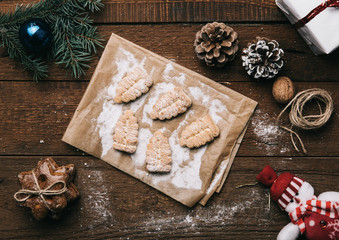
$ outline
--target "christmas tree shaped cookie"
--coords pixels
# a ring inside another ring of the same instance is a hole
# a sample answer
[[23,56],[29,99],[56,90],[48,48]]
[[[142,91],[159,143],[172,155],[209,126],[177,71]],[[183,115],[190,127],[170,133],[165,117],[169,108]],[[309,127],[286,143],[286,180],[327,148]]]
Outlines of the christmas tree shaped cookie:
[[158,119],[162,120],[167,119],[172,119],[170,118],[175,117],[179,114],[184,113],[187,109],[187,108],[191,106],[192,102],[191,100],[180,87],[175,87],[173,91],[169,91],[164,95],[158,99],[156,103],[154,104],[152,112],[150,113],[150,117],[153,119]]
[[183,131],[179,140],[179,144],[182,146],[186,146],[189,148],[199,147],[211,141],[216,137],[218,136],[220,132],[218,127],[217,126],[213,121],[210,115],[207,115],[197,120],[186,127]]
[[118,83],[118,86],[116,90],[116,95],[113,100],[117,103],[123,103],[121,102],[127,103],[139,97],[143,94],[148,92],[153,83],[152,79],[145,71],[138,67],[137,67],[132,71],[127,73],[125,77]]
[[113,138],[113,147],[114,149],[130,153],[134,153],[136,151],[138,140],[138,125],[137,120],[132,111],[130,110],[126,110],[122,116],[120,116],[115,128]]
[[151,172],[166,173],[171,171],[172,158],[171,157],[172,152],[170,147],[168,138],[164,136],[160,129],[154,133],[154,134],[151,138],[149,144],[147,145],[146,160],[146,167],[149,172]]

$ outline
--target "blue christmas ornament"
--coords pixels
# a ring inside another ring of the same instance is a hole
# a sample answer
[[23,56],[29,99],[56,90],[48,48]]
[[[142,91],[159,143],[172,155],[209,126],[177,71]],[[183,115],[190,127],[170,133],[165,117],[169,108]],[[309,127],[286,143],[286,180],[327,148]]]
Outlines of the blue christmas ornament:
[[51,29],[47,23],[41,19],[31,19],[23,23],[19,30],[19,38],[22,44],[27,51],[34,53],[40,53],[45,50],[49,48],[51,43],[52,35]]

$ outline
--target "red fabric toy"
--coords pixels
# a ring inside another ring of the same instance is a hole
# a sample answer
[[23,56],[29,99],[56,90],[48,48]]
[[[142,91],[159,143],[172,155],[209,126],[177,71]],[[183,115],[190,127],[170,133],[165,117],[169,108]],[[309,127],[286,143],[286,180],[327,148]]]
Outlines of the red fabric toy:
[[281,209],[288,212],[291,222],[282,229],[278,235],[277,240],[296,240],[300,234],[305,234],[306,239],[313,240],[323,240],[332,239],[339,240],[339,192],[325,192],[319,195],[318,197],[314,196],[314,189],[310,184],[290,173],[285,172],[278,176],[272,168],[267,165],[257,177],[257,181],[269,187],[272,199],[277,202]]

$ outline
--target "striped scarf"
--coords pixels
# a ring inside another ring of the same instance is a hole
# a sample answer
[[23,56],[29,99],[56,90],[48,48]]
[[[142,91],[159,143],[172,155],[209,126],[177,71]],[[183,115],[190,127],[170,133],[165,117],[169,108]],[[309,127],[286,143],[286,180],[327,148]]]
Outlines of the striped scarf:
[[326,201],[318,200],[315,197],[310,200],[306,201],[306,204],[302,204],[298,207],[294,211],[289,213],[289,217],[290,217],[292,223],[297,224],[302,235],[305,231],[305,224],[303,220],[303,217],[306,212],[306,211],[310,211],[315,212],[319,214],[327,216],[335,219],[339,217],[339,202]]

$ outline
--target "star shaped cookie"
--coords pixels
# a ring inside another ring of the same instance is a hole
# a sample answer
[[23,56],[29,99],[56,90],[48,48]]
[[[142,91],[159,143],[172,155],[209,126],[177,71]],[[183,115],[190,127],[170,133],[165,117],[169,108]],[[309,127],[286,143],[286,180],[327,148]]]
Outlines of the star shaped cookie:
[[[20,201],[20,205],[30,208],[34,217],[38,220],[41,220],[48,216],[52,217],[53,219],[57,219],[60,217],[63,210],[67,205],[69,203],[77,198],[80,194],[74,184],[72,183],[75,173],[74,165],[70,164],[65,166],[58,166],[52,158],[46,158],[46,159],[39,161],[37,165],[32,171],[22,172],[17,176],[22,190],[41,191],[48,190],[49,192],[62,191],[64,187],[68,188],[60,194],[50,194],[52,195],[44,194],[37,194],[21,193],[17,195],[20,199],[28,197],[26,201]],[[63,183],[67,184],[65,187]]]

